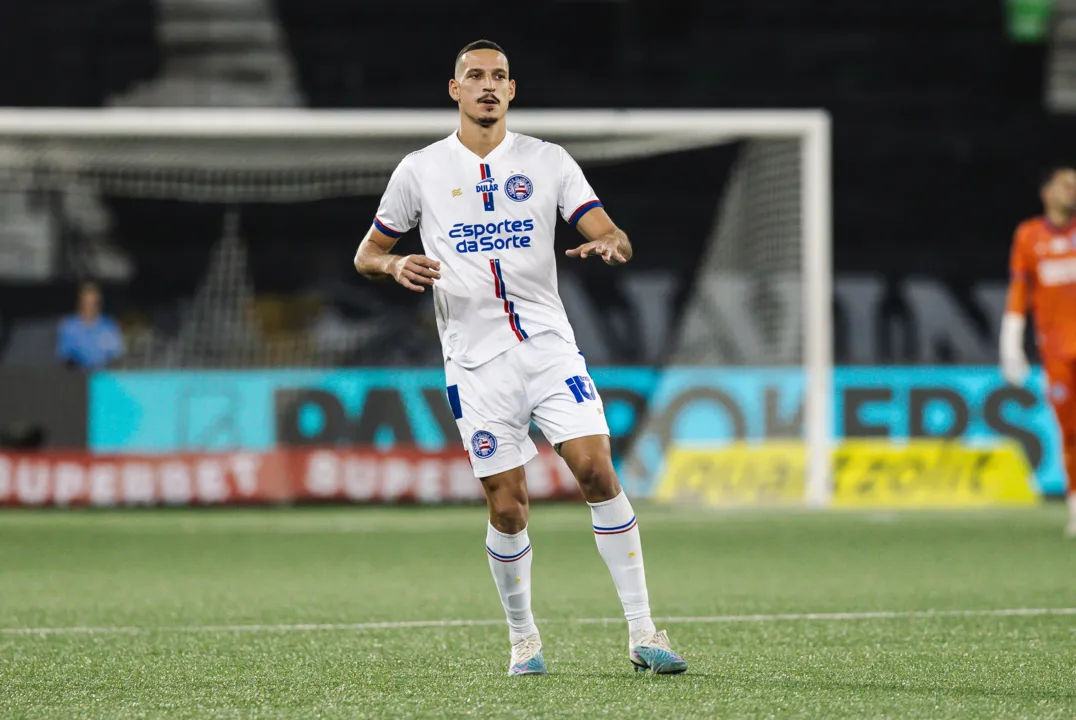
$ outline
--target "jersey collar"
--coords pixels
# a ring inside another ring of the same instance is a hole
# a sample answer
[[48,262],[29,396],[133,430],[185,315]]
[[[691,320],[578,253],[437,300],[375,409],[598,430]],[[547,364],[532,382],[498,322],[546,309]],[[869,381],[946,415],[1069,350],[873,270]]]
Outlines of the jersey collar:
[[455,145],[465,154],[481,163],[488,163],[499,155],[504,153],[512,143],[515,133],[507,131],[501,142],[483,158],[474,153],[462,143],[458,136],[458,130],[454,130],[450,137]]

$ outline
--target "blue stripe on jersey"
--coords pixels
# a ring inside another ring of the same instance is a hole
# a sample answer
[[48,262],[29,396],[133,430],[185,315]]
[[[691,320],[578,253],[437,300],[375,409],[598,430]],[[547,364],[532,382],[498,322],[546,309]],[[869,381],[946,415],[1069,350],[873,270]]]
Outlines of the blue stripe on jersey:
[[569,224],[574,226],[579,220],[584,215],[589,211],[595,208],[602,207],[601,201],[595,199],[580,206],[573,212],[569,219]]
[[[495,209],[493,192],[482,192],[483,206],[485,211],[494,211]],[[488,164],[482,163],[480,166],[480,174],[483,181],[492,177],[490,166]]]
[[514,307],[514,302],[510,301],[509,304],[509,309],[515,320],[516,327],[522,335],[524,339],[527,339],[529,336],[523,328],[522,328],[519,315],[515,312]]
[[501,269],[500,259],[490,259],[491,270],[494,276],[495,288],[495,293],[498,299],[502,300],[504,304],[504,311],[508,317],[510,327],[517,338],[521,342],[529,337],[527,333],[521,327],[518,313],[515,312],[513,302],[508,300],[506,288]]
[[390,228],[375,217],[374,222],[375,227],[382,233],[392,238],[397,238],[401,237],[403,233],[394,230]]

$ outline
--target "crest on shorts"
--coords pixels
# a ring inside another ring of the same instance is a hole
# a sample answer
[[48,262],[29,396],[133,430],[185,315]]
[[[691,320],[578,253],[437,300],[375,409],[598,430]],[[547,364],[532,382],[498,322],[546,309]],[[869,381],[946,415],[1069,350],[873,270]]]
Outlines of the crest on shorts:
[[533,192],[533,186],[531,180],[526,176],[522,174],[516,174],[510,176],[505,183],[504,188],[506,195],[512,200],[518,202],[522,202],[530,198]]
[[496,451],[498,443],[496,437],[491,433],[485,430],[478,430],[472,435],[471,442],[471,447],[473,452],[476,457],[483,459],[491,457]]

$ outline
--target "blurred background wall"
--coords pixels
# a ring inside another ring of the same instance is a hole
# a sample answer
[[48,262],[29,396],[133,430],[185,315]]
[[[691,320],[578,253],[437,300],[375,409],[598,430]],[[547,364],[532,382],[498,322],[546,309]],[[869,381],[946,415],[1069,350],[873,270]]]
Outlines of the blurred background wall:
[[[4,72],[0,74],[0,104],[13,106],[298,105],[322,108],[449,107],[445,89],[451,58],[467,38],[490,35],[509,50],[520,89],[517,107],[789,108],[824,107],[834,114],[834,239],[838,318],[837,359],[844,362],[994,362],[993,326],[1012,230],[1021,219],[1038,212],[1037,179],[1044,167],[1073,155],[1076,143],[1070,130],[1076,76],[1067,73],[1064,3],[952,0],[869,3],[774,0],[699,2],[556,1],[540,3],[485,21],[448,3],[405,0],[387,5],[326,0],[44,0],[6,5],[0,30]],[[0,362],[13,363],[30,351],[11,347],[13,326],[35,315],[55,315],[70,308],[75,278],[93,274],[108,284],[108,306],[121,316],[154,308],[163,313],[193,287],[222,228],[218,212],[184,210],[182,223],[161,221],[168,207],[117,207],[102,246],[72,258],[81,228],[27,227],[23,232],[36,249],[46,235],[50,256],[31,263],[10,251],[2,257],[4,332],[0,337]],[[297,253],[276,219],[258,208],[243,209],[243,231],[258,247],[250,266],[259,294],[317,291],[352,280],[347,260],[378,200],[371,196],[329,219],[297,211],[289,220],[315,241]],[[681,274],[697,257],[700,232],[719,194],[713,184],[686,183],[674,194],[636,196],[644,189],[614,169],[592,181],[638,239],[641,264]],[[647,362],[654,349],[625,331],[594,344],[606,362]],[[938,307],[963,327],[922,348],[915,326]],[[665,161],[669,175],[691,177],[723,159],[698,155]],[[627,270],[608,288],[588,293],[588,303],[621,305]],[[33,225],[34,212],[5,211],[5,235],[18,235],[17,220]],[[1020,18],[1036,14],[1059,20],[1038,32],[1025,30]],[[436,360],[436,348],[423,341],[432,354],[382,358],[388,362]],[[598,267],[568,267],[567,272],[602,275]],[[647,243],[658,234],[677,238],[676,243]],[[381,302],[417,300],[380,293]],[[334,304],[343,313],[355,312],[340,297]]]
[[[517,108],[824,108],[832,115],[835,357],[838,366],[994,367],[1010,245],[1016,223],[1040,212],[1036,183],[1045,167],[1071,161],[1076,153],[1076,4],[1062,0],[730,0],[712,1],[557,0],[494,8],[415,0],[380,3],[345,0],[39,0],[0,6],[0,105],[26,107],[171,107],[450,108],[445,86],[456,50],[473,39],[489,37],[506,47],[519,88]],[[264,351],[243,361],[253,368],[438,368],[440,357],[428,299],[359,281],[349,261],[377,206],[377,195],[290,205],[205,203],[11,191],[0,194],[0,369],[61,367],[55,352],[57,323],[74,308],[79,282],[90,278],[100,285],[105,308],[123,327],[128,352],[111,370],[234,368],[237,362],[175,349],[190,333],[234,332],[192,327],[202,310],[239,302]],[[600,265],[566,262],[560,267],[562,293],[581,346],[594,365],[648,371],[664,363],[671,321],[681,310],[739,148],[734,145],[646,158],[626,172],[615,166],[587,169],[605,204],[636,241],[636,262],[616,273]],[[90,402],[87,423],[115,436],[122,423]],[[624,393],[647,397],[647,382],[622,383]],[[985,422],[980,398],[968,399],[973,422]],[[557,242],[569,243],[572,230],[561,225]],[[638,402],[621,429],[630,436]],[[413,232],[400,248],[419,248]]]

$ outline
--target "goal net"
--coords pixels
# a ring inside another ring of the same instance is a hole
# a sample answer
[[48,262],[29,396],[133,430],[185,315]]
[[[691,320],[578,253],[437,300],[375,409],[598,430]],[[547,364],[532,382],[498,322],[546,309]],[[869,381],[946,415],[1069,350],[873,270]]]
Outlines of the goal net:
[[[700,247],[695,261],[678,269],[675,312],[648,319],[662,326],[663,349],[648,358],[647,403],[628,418],[632,429],[617,462],[627,488],[638,495],[719,505],[768,503],[825,504],[828,500],[832,397],[829,124],[826,114],[813,111],[512,111],[509,129],[563,145],[588,173],[610,168],[632,188],[634,200],[609,209],[639,243]],[[386,363],[403,364],[436,346],[435,336],[403,337],[398,316],[370,311],[362,323],[293,321],[304,309],[294,293],[275,305],[256,285],[257,263],[301,263],[307,227],[333,227],[355,247],[392,170],[405,154],[448,135],[459,122],[454,111],[122,110],[81,111],[0,111],[0,274],[48,275],[60,268],[78,274],[142,274],[141,264],[160,264],[153,289],[168,284],[169,257],[204,250],[205,262],[185,292],[183,310],[163,323],[150,318],[129,329],[126,368],[191,369]],[[689,187],[715,199],[699,238],[634,233],[631,221],[651,203],[666,202]],[[731,148],[726,162],[679,177],[667,177],[647,163],[656,158],[704,152],[713,147]],[[259,207],[263,233],[287,235],[295,254],[266,258],[263,248],[249,239],[245,208]],[[115,236],[134,237],[142,248],[152,248],[133,272],[115,247]],[[174,240],[189,228],[192,237],[214,224],[211,246],[187,249]],[[306,215],[274,214],[276,209],[300,207]],[[361,214],[347,202],[364,198]],[[296,275],[319,269],[297,266]],[[360,303],[384,302],[367,295]]]

